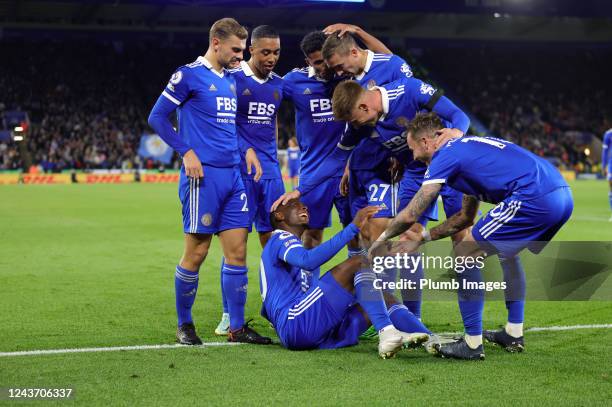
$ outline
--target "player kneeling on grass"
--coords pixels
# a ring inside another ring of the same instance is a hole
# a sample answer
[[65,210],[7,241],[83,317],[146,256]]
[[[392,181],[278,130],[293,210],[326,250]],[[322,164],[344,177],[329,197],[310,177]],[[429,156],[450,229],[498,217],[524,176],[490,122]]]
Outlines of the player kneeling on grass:
[[379,355],[383,358],[391,357],[403,347],[413,347],[428,340],[430,331],[402,304],[395,304],[387,311],[381,290],[374,287],[375,273],[362,266],[362,259],[358,257],[351,258],[338,265],[319,279],[319,267],[339,252],[353,237],[357,236],[369,219],[378,211],[378,207],[366,207],[358,212],[352,223],[328,241],[313,249],[305,249],[300,239],[309,222],[308,208],[295,198],[271,213],[271,223],[276,229],[263,250],[260,266],[260,285],[263,304],[261,314],[273,324],[284,347],[295,350],[340,348],[357,344],[359,335],[373,324],[379,332]]
[[[505,328],[499,331],[485,331],[485,338],[511,351],[521,351],[524,345],[523,336],[525,277],[518,253],[525,248],[538,254],[570,217],[573,207],[571,190],[557,169],[545,160],[508,141],[489,137],[465,137],[452,139],[436,150],[435,145],[442,123],[435,113],[420,113],[407,127],[407,140],[415,158],[429,165],[421,187],[405,209],[401,211],[377,241],[385,241],[406,231],[411,240],[420,243],[444,238],[474,224],[480,200],[498,205],[481,218],[455,249],[456,255],[465,259],[498,254],[504,274],[506,303],[509,318]],[[466,333],[464,340],[440,346],[439,354],[444,357],[463,359],[484,359],[482,343],[482,314],[484,306],[484,291],[481,287],[482,278],[479,268],[474,265],[457,274],[461,284],[458,291],[459,305]],[[419,234],[407,231],[436,198],[444,184],[464,193],[462,210],[434,228]],[[372,252],[377,252],[373,245]]]

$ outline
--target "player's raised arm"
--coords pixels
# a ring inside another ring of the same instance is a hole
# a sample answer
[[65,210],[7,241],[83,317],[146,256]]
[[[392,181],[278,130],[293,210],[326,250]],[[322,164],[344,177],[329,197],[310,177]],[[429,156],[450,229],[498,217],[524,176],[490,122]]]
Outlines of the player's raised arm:
[[437,197],[443,185],[440,183],[423,184],[405,209],[403,209],[391,222],[387,228],[379,237],[376,241],[385,241],[401,234],[410,228],[414,224],[415,224],[424,212]]
[[[312,249],[308,249],[304,248],[301,241],[293,235],[287,241],[279,252],[278,257],[290,265],[302,268],[307,270],[311,270],[319,267],[328,261],[340,251],[352,238],[356,236],[368,220],[378,212],[379,207],[367,207],[360,210],[356,215],[352,223],[329,240]],[[291,230],[291,227],[287,227],[291,222],[295,212],[298,217],[308,216],[307,208],[297,200],[292,200],[287,206],[283,206],[273,213],[274,223],[280,228],[284,230]]]
[[376,53],[393,54],[393,52],[389,49],[378,39],[365,31],[360,27],[352,24],[336,23],[326,27],[323,31],[327,36],[337,32],[339,37],[341,37],[347,33],[349,33],[360,39],[364,46],[368,49]]

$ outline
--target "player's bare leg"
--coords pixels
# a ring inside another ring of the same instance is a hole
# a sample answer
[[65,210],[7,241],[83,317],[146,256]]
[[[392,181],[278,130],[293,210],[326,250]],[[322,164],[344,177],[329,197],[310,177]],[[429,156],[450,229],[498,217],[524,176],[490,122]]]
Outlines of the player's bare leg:
[[264,248],[270,237],[272,232],[260,232],[258,233],[259,237],[259,240],[262,248]]
[[246,263],[246,249],[248,232],[246,228],[238,228],[223,231],[219,233],[219,238],[225,258],[225,262],[223,268],[223,289],[225,293],[228,304],[230,317],[230,329],[228,337],[228,341],[233,342],[242,342],[260,344],[270,344],[272,339],[260,336],[258,333],[248,326],[248,322],[244,321],[244,309],[246,302],[247,289],[248,281]]
[[197,290],[198,280],[198,272],[208,253],[212,236],[209,234],[184,234],[184,251],[176,271],[175,278],[175,287],[177,311],[179,320],[176,336],[178,342],[182,344],[191,345],[198,345],[203,343],[197,335],[191,316],[191,309],[194,302]]

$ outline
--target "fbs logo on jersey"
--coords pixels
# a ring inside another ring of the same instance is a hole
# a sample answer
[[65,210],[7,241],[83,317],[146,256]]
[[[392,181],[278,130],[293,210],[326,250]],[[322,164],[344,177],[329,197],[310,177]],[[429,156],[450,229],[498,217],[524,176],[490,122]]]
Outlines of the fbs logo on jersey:
[[304,95],[308,95],[312,94],[311,90],[308,88],[306,88],[303,92]]
[[242,93],[243,96],[247,96],[251,95],[251,91],[247,88],[248,89],[245,89]]
[[206,213],[202,216],[201,221],[201,223],[205,226],[210,226],[212,222],[212,217],[210,213]]
[[209,91],[217,91],[217,89],[214,84],[211,84],[210,88],[209,86]]

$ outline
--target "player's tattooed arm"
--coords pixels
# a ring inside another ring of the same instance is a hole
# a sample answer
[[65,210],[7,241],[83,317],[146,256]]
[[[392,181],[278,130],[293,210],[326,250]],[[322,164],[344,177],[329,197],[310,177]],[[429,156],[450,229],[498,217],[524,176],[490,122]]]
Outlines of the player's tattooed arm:
[[468,227],[473,225],[475,219],[478,211],[479,203],[478,199],[476,197],[464,194],[461,211],[455,214],[439,225],[429,230],[431,240],[436,240],[453,235],[458,232]]
[[443,184],[433,183],[431,184],[422,185],[419,190],[412,199],[406,208],[405,208],[393,219],[388,227],[379,238],[378,240],[388,240],[399,235],[409,229],[421,216],[425,211],[437,197]]
[[337,23],[326,27],[323,31],[327,36],[336,32],[341,37],[347,33],[347,32],[353,35],[363,42],[364,46],[368,49],[376,53],[393,54],[393,52],[384,45],[380,40],[368,33],[358,26],[349,24]]

